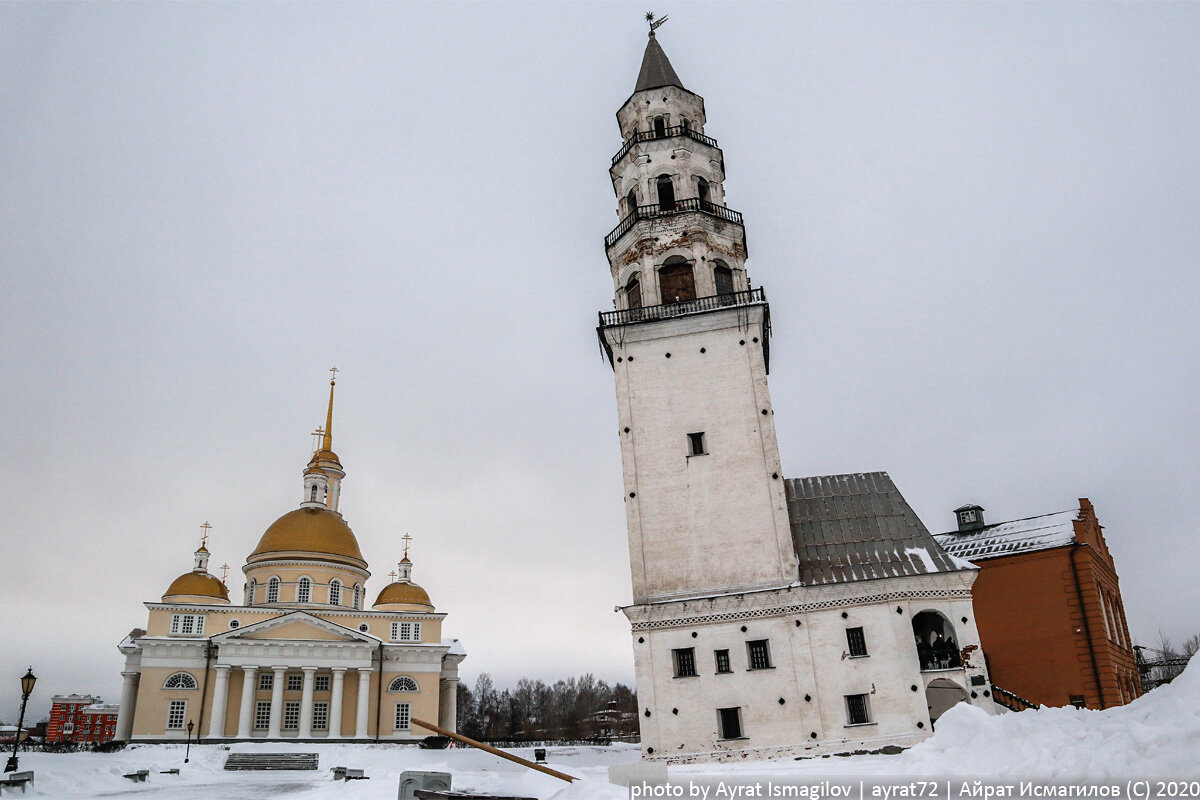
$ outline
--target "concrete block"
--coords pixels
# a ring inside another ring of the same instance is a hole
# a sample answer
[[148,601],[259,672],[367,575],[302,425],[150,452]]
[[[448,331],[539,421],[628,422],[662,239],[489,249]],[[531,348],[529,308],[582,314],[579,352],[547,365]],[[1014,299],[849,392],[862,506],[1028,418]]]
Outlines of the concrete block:
[[406,771],[401,773],[398,789],[398,800],[415,800],[415,790],[440,791],[450,791],[452,787],[452,773],[427,771]]

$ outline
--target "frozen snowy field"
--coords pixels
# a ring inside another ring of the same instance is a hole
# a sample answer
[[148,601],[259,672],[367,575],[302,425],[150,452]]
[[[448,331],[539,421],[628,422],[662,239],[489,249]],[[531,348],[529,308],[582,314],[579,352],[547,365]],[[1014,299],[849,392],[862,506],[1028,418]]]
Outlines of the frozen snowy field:
[[[1125,707],[1102,711],[1048,709],[991,717],[975,707],[958,705],[941,719],[935,737],[897,756],[859,756],[670,767],[671,782],[753,776],[817,781],[829,777],[906,776],[910,778],[1054,778],[1073,781],[1136,777],[1200,779],[1200,664],[1193,664],[1180,678]],[[183,765],[183,746],[135,746],[114,754],[22,754],[20,768],[37,772],[36,785],[26,796],[52,798],[159,798],[200,799],[346,798],[350,800],[395,799],[400,772],[415,769],[452,772],[455,789],[538,798],[584,798],[591,800],[629,798],[628,790],[607,783],[607,766],[637,760],[638,750],[634,746],[549,748],[549,765],[582,779],[571,785],[481,752],[464,749],[433,751],[390,745],[328,745],[234,744],[233,750],[320,752],[320,769],[316,772],[248,773],[222,771],[227,751],[214,747],[192,747],[190,764]],[[329,767],[363,767],[372,780],[344,783],[330,780]],[[149,783],[133,785],[121,775],[139,769],[151,770]],[[180,766],[179,776],[159,775],[159,771]],[[532,748],[513,751],[532,759]]]

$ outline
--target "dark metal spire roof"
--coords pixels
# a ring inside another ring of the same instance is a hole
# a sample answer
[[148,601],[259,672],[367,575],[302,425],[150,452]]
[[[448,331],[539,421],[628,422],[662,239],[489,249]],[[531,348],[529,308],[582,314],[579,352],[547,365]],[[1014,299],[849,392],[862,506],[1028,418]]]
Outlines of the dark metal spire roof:
[[676,86],[682,89],[685,88],[675,72],[667,56],[657,41],[654,33],[650,32],[641,67],[634,92],[668,86]]

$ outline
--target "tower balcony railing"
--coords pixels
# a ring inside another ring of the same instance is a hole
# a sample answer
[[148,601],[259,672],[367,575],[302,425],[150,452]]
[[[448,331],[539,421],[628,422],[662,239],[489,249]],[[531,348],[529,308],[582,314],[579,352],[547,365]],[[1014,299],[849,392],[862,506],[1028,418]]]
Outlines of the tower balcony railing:
[[667,217],[683,213],[698,211],[743,227],[743,219],[741,214],[726,207],[698,198],[688,198],[667,204],[638,205],[634,211],[621,220],[618,224],[605,238],[605,248],[609,249],[640,220]]
[[762,287],[744,291],[721,294],[678,302],[599,313],[599,324],[601,328],[616,325],[621,325],[684,316],[689,314],[725,308],[752,305],[766,302],[765,293]]
[[702,134],[688,126],[681,125],[667,127],[660,131],[651,130],[637,132],[627,139],[612,160],[612,167],[616,165],[630,150],[634,145],[642,142],[681,136],[689,138],[715,148],[719,148],[716,140]]

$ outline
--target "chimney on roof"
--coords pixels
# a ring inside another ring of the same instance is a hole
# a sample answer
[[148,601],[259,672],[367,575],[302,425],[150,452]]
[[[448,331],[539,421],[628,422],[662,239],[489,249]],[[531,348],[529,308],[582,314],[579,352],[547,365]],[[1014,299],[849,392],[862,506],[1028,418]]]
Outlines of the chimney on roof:
[[965,505],[955,509],[955,514],[957,519],[958,529],[959,533],[975,531],[983,528],[985,524],[983,515],[984,509],[978,505],[970,504],[972,505]]

